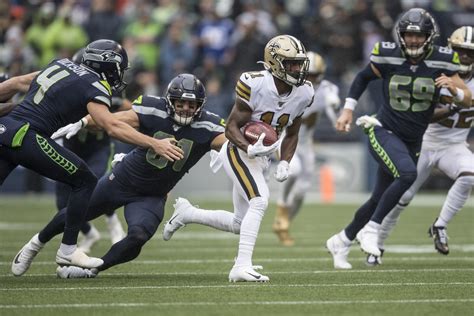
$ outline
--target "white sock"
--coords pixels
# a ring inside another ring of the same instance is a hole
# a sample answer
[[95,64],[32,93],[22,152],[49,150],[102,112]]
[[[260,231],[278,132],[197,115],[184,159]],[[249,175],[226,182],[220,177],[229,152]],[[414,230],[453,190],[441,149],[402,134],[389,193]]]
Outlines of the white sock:
[[260,225],[264,214],[264,210],[258,210],[250,208],[245,215],[241,224],[239,245],[238,254],[234,266],[252,266],[252,256],[254,248],[258,234]]
[[67,256],[68,255],[70,255],[76,250],[77,246],[78,245],[67,245],[63,243],[62,242],[59,249],[61,252],[61,253]]
[[206,210],[193,207],[191,211],[189,216],[182,219],[185,224],[190,223],[195,223],[204,225],[215,228],[220,230],[238,234],[240,225],[234,219],[234,214],[230,212],[222,210]]
[[31,240],[31,243],[34,248],[36,248],[36,250],[38,250],[44,247],[45,244],[40,241],[38,237],[39,235],[40,234],[36,234],[36,236],[35,234]]
[[377,223],[373,221],[370,221],[365,225],[369,228],[375,229],[375,230],[379,231],[380,229],[381,224]]
[[352,242],[347,236],[344,229],[342,231],[338,233],[339,237],[346,246],[348,246],[352,244]]
[[448,194],[444,203],[437,221],[435,222],[434,226],[441,227],[446,227],[451,220],[456,214],[463,207],[470,195],[474,181],[474,176],[460,176],[454,183],[448,192]]
[[386,216],[382,222],[379,232],[378,241],[378,248],[380,249],[384,249],[384,243],[385,241],[391,233],[393,229],[396,225],[399,219],[401,213],[405,208],[407,206],[403,206],[399,204],[397,204]]
[[110,225],[111,224],[113,224],[119,221],[118,217],[116,213],[113,213],[113,214],[109,216],[108,214],[105,218],[106,219],[106,223]]

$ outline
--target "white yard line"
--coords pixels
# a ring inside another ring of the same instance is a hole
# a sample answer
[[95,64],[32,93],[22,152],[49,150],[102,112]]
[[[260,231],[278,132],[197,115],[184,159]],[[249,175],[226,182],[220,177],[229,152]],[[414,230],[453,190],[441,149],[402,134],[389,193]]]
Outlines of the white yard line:
[[0,305],[0,309],[27,309],[50,308],[63,308],[67,309],[76,308],[112,308],[135,307],[141,307],[186,306],[236,306],[240,305],[244,306],[255,305],[334,305],[361,304],[407,304],[460,303],[474,303],[474,299],[441,299],[427,299],[395,300],[336,300],[326,301],[322,300],[306,301],[248,301],[226,302],[173,302],[151,303],[111,303],[89,304],[44,304]]
[[[375,273],[379,274],[388,273],[423,273],[446,272],[470,272],[474,271],[474,268],[435,268],[431,269],[393,269],[381,270],[377,269],[357,270],[315,270],[293,271],[267,271],[268,275],[277,274],[324,274],[343,273],[347,274],[356,273]],[[160,276],[191,275],[227,275],[228,271],[216,272],[199,272],[193,271],[185,272],[146,272],[142,273],[138,272],[116,272],[112,273],[108,272],[104,272],[99,275],[108,276],[122,276],[126,275],[133,276]],[[33,277],[42,277],[55,275],[50,273],[42,273],[38,274],[26,274],[22,276],[22,278]],[[13,278],[13,276],[9,274],[5,275],[0,275],[0,278]]]
[[280,288],[289,287],[291,288],[296,287],[308,288],[329,287],[364,287],[405,286],[457,286],[474,285],[474,282],[401,282],[399,283],[358,283],[350,284],[332,283],[304,284],[254,284],[240,284],[218,285],[185,285],[163,286],[118,286],[108,287],[92,286],[70,287],[56,287],[50,288],[46,287],[38,288],[30,287],[32,288],[14,288],[0,289],[0,291],[6,292],[21,291],[64,291],[87,290],[95,290],[99,291],[106,290],[112,290],[116,291],[156,289],[202,289],[225,288],[238,288],[252,286],[276,287]]

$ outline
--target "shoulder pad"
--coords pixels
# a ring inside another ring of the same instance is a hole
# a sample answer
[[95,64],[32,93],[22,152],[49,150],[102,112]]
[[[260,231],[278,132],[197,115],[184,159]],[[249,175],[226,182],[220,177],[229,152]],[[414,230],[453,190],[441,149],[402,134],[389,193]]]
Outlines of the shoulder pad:
[[434,45],[431,52],[424,61],[426,65],[430,68],[442,68],[446,69],[450,71],[459,71],[459,67],[460,63],[458,53],[453,51],[451,48]]
[[372,51],[371,54],[375,56],[395,56],[395,53],[399,52],[400,50],[398,46],[395,42],[377,42],[374,46]]
[[250,102],[251,90],[260,84],[260,83],[265,77],[262,71],[251,71],[249,72],[244,72],[240,77],[236,85],[235,91],[238,96],[246,102]]
[[221,126],[224,127],[226,126],[225,121],[221,116],[212,112],[206,110],[204,111],[203,111],[197,120],[200,121],[208,121]]

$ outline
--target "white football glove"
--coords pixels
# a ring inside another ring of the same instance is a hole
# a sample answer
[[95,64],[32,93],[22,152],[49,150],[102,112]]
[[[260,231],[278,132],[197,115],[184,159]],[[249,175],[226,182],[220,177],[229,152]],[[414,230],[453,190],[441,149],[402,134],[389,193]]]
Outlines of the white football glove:
[[59,129],[54,133],[52,134],[51,138],[54,139],[60,138],[65,136],[67,140],[68,139],[69,139],[78,133],[80,129],[86,126],[87,124],[87,119],[83,117],[80,121],[73,123],[67,125]]
[[128,154],[124,153],[117,153],[116,155],[115,153],[113,159],[111,163],[111,167],[114,168],[117,164],[123,160],[123,158]]
[[360,117],[356,120],[356,124],[357,126],[361,126],[365,129],[368,129],[374,126],[378,126],[382,127],[382,124],[376,118],[372,116],[365,115]]
[[269,146],[267,146],[263,145],[263,141],[265,137],[265,133],[261,133],[259,137],[254,145],[249,145],[247,149],[247,153],[250,159],[257,157],[267,156],[271,154],[276,151],[279,147],[281,142],[281,138],[273,144]]
[[287,161],[283,160],[281,160],[277,166],[276,170],[274,175],[276,180],[279,182],[282,182],[286,180],[289,176],[289,164]]

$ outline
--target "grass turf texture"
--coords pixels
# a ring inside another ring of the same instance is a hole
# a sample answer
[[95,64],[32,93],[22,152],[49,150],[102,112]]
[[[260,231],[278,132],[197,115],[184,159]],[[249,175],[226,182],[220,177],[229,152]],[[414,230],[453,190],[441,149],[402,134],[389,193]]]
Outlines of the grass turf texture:
[[[454,218],[449,227],[451,253],[447,256],[437,255],[427,234],[427,229],[437,215],[441,205],[426,207],[413,205],[406,210],[389,241],[383,265],[375,268],[367,268],[364,263],[365,257],[356,243],[351,247],[350,260],[354,270],[338,271],[333,269],[331,257],[324,248],[325,240],[343,228],[351,219],[359,203],[351,205],[333,205],[307,204],[293,223],[292,233],[296,239],[296,246],[288,248],[280,246],[271,229],[275,205],[270,206],[262,224],[254,256],[254,264],[264,265],[264,274],[270,275],[270,283],[262,284],[228,283],[227,277],[236,253],[238,236],[197,225],[182,228],[168,243],[161,239],[162,226],[135,261],[111,268],[94,279],[61,280],[56,278],[54,260],[60,238],[52,240],[36,258],[30,270],[23,277],[13,277],[10,271],[10,263],[16,253],[31,236],[40,229],[55,212],[52,197],[28,197],[14,198],[2,196],[0,200],[0,315],[100,315],[104,314],[127,315],[261,315],[470,315],[474,309],[474,209],[472,197],[468,205]],[[103,218],[94,221],[104,237],[93,250],[91,255],[102,256],[110,246]],[[231,204],[199,201],[199,205],[206,208],[231,209]],[[168,203],[165,220],[171,215],[171,203]]]

